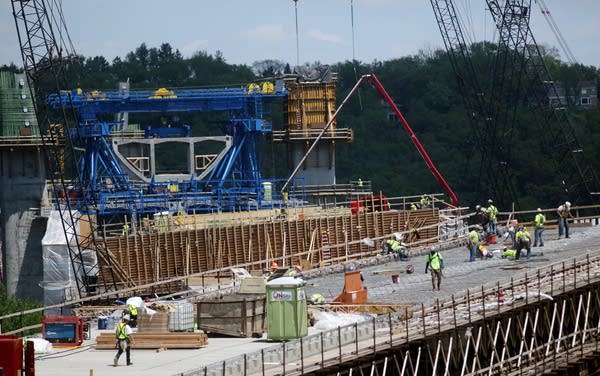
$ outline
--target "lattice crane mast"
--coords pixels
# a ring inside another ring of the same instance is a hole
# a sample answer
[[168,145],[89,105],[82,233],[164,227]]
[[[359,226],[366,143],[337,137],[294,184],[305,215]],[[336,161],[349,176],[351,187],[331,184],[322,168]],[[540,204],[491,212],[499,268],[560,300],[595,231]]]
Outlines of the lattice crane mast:
[[[536,106],[531,106],[538,119],[540,136],[545,146],[545,154],[554,160],[556,171],[560,177],[555,184],[571,194],[575,193],[571,200],[578,201],[584,192],[588,199],[591,192],[597,192],[597,179],[591,165],[584,161],[583,152],[565,111],[548,111],[539,106],[545,99],[548,89],[556,94],[556,89],[545,65],[530,28],[529,21],[531,13],[530,0],[506,0],[502,6],[498,0],[485,0],[498,30],[498,44],[489,87],[483,87],[472,61],[469,46],[465,40],[462,28],[452,0],[430,0],[469,115],[469,119],[482,156],[481,173],[486,179],[487,189],[495,195],[498,202],[506,204],[509,199],[518,204],[518,197],[515,187],[517,179],[526,175],[525,171],[517,171],[511,163],[511,146],[518,120],[517,109],[527,98],[532,98]],[[547,89],[542,86],[542,82],[548,83]]]
[[[513,56],[512,63],[513,68],[522,71],[525,79],[522,87],[516,88],[507,94],[511,94],[523,101],[526,95],[530,97],[530,108],[535,117],[534,124],[538,126],[538,135],[542,141],[543,153],[554,163],[553,186],[563,192],[556,192],[576,203],[597,202],[600,189],[600,181],[582,146],[567,108],[567,103],[563,103],[530,27],[531,0],[507,0],[502,12],[496,11],[500,8],[497,0],[487,0],[488,6],[501,35],[505,35],[504,44],[512,49],[505,52]],[[551,103],[546,107],[548,95],[557,99],[557,103]],[[513,103],[511,107],[515,109],[517,104]],[[509,124],[514,127],[513,122]]]
[[494,172],[495,168],[499,163],[488,145],[490,139],[489,130],[492,126],[493,119],[489,113],[487,93],[480,82],[478,74],[472,60],[470,47],[466,40],[453,1],[449,0],[430,0],[450,61],[452,66],[468,117],[480,158],[478,181],[479,194],[489,193],[498,198],[503,190],[501,186],[502,182]]
[[[12,0],[11,3],[25,71],[32,88],[31,96],[38,120],[46,163],[46,173],[52,187],[54,198],[61,198],[54,203],[61,220],[72,268],[76,291],[71,291],[71,299],[116,290],[115,277],[110,256],[97,237],[97,225],[92,216],[84,216],[77,212],[67,192],[73,187],[80,187],[77,173],[71,180],[65,177],[65,168],[71,168],[77,172],[77,163],[71,158],[75,155],[73,146],[65,136],[71,125],[77,125],[75,114],[66,107],[62,107],[58,119],[52,118],[52,113],[44,103],[46,96],[49,92],[58,92],[66,88],[65,67],[74,62],[77,57],[71,44],[66,27],[63,22],[62,10],[56,2],[49,2],[42,0]],[[88,204],[92,209],[96,204],[91,200]],[[105,268],[98,271],[101,260]],[[81,228],[89,228],[88,232],[82,233]]]

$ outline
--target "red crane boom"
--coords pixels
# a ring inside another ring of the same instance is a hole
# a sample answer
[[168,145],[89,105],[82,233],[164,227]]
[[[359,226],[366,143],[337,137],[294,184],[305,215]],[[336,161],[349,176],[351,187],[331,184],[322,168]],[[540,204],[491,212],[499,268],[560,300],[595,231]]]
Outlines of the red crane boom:
[[282,188],[284,192],[291,180],[296,174],[323,135],[324,135],[348,100],[357,89],[363,80],[370,80],[381,97],[389,104],[420,154],[429,169],[448,196],[453,206],[458,206],[459,201],[457,196],[429,156],[427,152],[405,118],[387,92],[379,80],[374,73],[368,73],[360,78],[346,97],[323,129],[313,142],[288,179]]

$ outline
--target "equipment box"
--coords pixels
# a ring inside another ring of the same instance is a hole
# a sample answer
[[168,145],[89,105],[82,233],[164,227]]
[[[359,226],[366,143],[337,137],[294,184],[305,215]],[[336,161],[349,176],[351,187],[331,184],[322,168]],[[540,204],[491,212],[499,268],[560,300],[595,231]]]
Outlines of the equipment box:
[[83,343],[84,335],[84,327],[83,318],[79,316],[45,316],[42,321],[42,326],[43,338],[57,346],[74,346],[72,345],[78,346]]
[[208,333],[216,333],[239,337],[261,336],[264,331],[265,321],[265,296],[261,294],[253,296],[243,295],[236,295],[226,296],[222,299],[202,301],[197,304],[198,327]]

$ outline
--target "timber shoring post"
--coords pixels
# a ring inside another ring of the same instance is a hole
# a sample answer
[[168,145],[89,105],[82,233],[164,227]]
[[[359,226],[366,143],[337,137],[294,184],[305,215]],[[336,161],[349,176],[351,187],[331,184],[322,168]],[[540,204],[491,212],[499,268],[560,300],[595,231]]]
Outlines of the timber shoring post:
[[247,374],[247,355],[245,352],[243,360],[244,368],[244,376],[248,375]]
[[563,287],[562,291],[563,293],[566,289],[566,285],[565,270],[565,263],[563,260],[562,265],[562,277]]
[[553,275],[554,277],[553,266],[552,264],[550,267],[550,277],[551,275],[550,282],[550,295],[553,296],[554,296],[554,292],[553,287],[554,283],[553,282],[554,280]]
[[424,305],[425,304],[421,303],[421,312],[423,327],[423,336],[426,337],[426,325],[425,320]]
[[467,301],[468,319],[468,323],[471,324],[471,312],[470,295],[470,289],[467,289]]
[[453,315],[454,327],[456,330],[457,325],[456,312],[456,306],[455,297],[453,293],[451,297],[452,301],[452,307]]
[[[497,294],[497,313],[499,316],[500,312],[500,301],[502,292],[500,290],[500,283],[498,279],[497,284],[497,290],[496,288]],[[455,324],[456,326],[456,323]]]
[[512,276],[511,279],[511,284],[510,282],[511,290],[511,294],[514,300],[515,291],[514,288],[514,280]]
[[373,352],[375,355],[376,351],[376,324],[375,317],[372,318],[373,328]]
[[528,305],[529,303],[528,298],[528,294],[529,284],[528,275],[526,271],[525,276],[525,304]]
[[577,287],[577,262],[576,258],[573,258],[573,267],[574,285],[574,289],[578,288]]
[[389,333],[390,347],[392,347],[393,342],[392,329],[392,325],[391,312],[388,312],[388,317]]
[[406,326],[406,341],[408,344],[409,340],[409,328],[408,311],[408,307],[406,307],[404,308],[405,312],[404,318]]
[[304,362],[303,345],[303,337],[300,337],[300,360],[301,374],[304,374]]
[[320,333],[321,352],[321,369],[325,368],[324,367],[324,345],[323,332]]
[[541,284],[540,269],[537,269],[537,281],[538,291],[537,298],[538,304],[541,299]]
[[285,340],[282,344],[282,375],[285,375],[286,373],[286,367],[285,369],[286,363],[286,343]]
[[261,364],[262,372],[262,376],[265,376],[265,364],[264,353],[264,349],[265,348],[261,349]]
[[355,339],[355,354],[358,355],[358,323],[356,322],[354,323]]
[[485,286],[481,285],[481,289],[482,295],[481,294],[482,306],[482,310],[483,320],[485,320],[485,298],[484,287]]
[[439,298],[436,298],[436,302],[437,318],[438,334],[441,334],[441,324],[440,313],[440,309]]
[[337,327],[338,343],[338,350],[339,360],[339,364],[342,364],[342,351],[341,334],[341,330],[340,326]]

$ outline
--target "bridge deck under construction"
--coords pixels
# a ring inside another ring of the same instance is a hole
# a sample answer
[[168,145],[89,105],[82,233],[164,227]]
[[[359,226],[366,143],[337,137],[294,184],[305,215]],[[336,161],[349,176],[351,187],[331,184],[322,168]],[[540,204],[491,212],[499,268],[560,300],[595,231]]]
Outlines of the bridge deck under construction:
[[[488,375],[529,373],[534,374],[579,374],[585,366],[589,369],[597,362],[600,315],[598,288],[600,281],[600,259],[597,255],[600,245],[600,227],[573,228],[571,239],[558,241],[548,230],[545,248],[534,248],[535,256],[519,262],[506,259],[496,259],[466,263],[467,251],[463,248],[453,248],[443,251],[447,266],[441,292],[432,292],[430,278],[419,269],[424,266],[424,256],[414,256],[411,261],[417,271],[411,275],[401,275],[398,284],[385,283],[387,275],[374,272],[404,265],[396,262],[363,268],[370,293],[374,298],[395,294],[399,301],[415,303],[412,315],[382,315],[368,321],[323,332],[310,332],[308,337],[281,343],[272,343],[259,339],[228,339],[227,349],[216,355],[210,338],[207,348],[196,350],[154,352],[150,351],[134,351],[136,372],[150,374],[159,369],[161,374],[214,375],[263,374],[267,375],[320,374],[366,374],[376,368],[379,375],[484,374]],[[69,364],[81,364],[76,372],[70,373],[61,368],[65,360],[48,358],[37,364],[44,369],[43,375],[75,375],[93,369],[99,371],[109,366],[113,354],[89,348],[68,356]],[[314,289],[342,280],[341,273],[309,280]],[[112,374],[130,371],[127,367],[119,367]],[[225,339],[214,338],[214,348]]]

